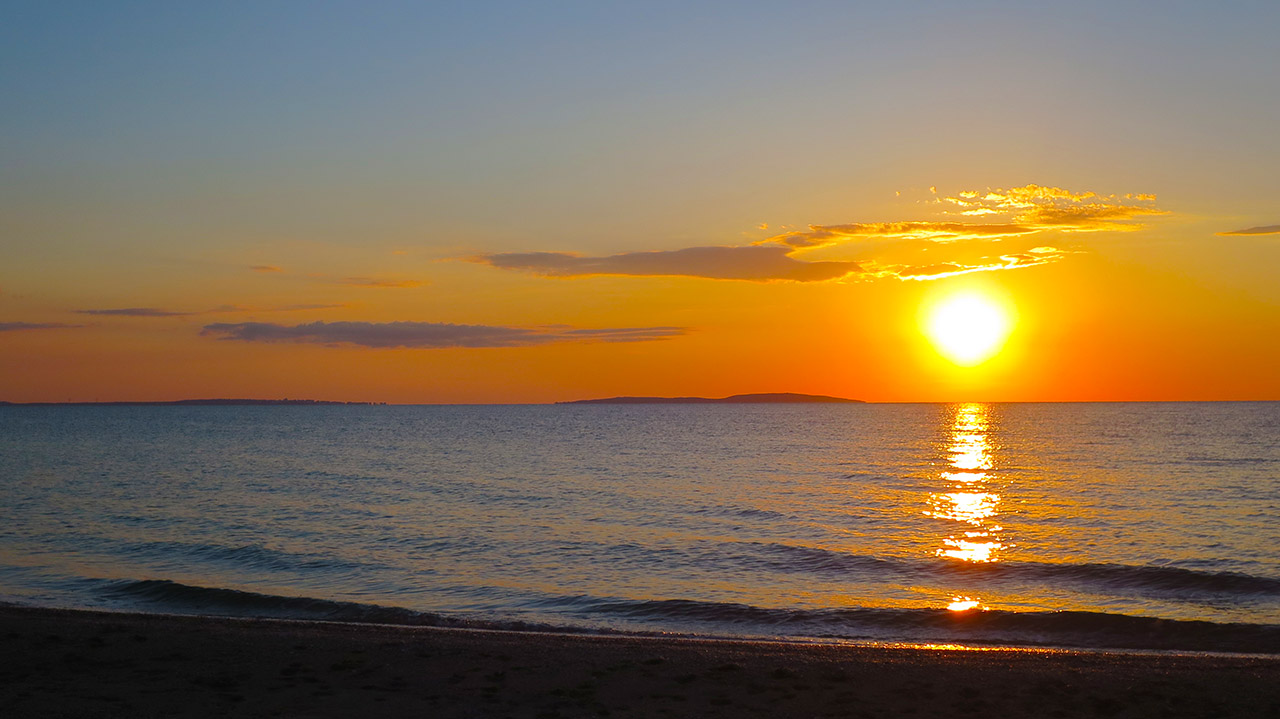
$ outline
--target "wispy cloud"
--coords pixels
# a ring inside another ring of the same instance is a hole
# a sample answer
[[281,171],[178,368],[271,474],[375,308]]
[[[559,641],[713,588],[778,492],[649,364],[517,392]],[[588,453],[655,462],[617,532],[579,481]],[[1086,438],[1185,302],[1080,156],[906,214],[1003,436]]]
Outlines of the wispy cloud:
[[950,242],[968,239],[987,239],[1011,237],[1033,233],[1039,231],[1037,227],[1019,224],[986,224],[955,222],[903,221],[902,222],[856,223],[837,225],[811,225],[807,231],[794,231],[778,235],[765,241],[769,243],[780,243],[796,248],[812,248],[826,246],[853,239],[922,240],[937,242]]
[[[1073,192],[1065,189],[1031,184],[1016,188],[961,192],[955,195],[933,199],[929,203],[945,206],[945,214],[957,214],[974,220],[960,221],[911,221],[825,225],[812,225],[806,230],[788,232],[769,238],[765,243],[779,243],[798,248],[814,248],[855,240],[918,240],[942,243],[964,240],[999,240],[1050,231],[1069,232],[1132,231],[1143,227],[1136,220],[1141,217],[1168,214],[1155,206],[1156,196],[1148,194],[1101,195],[1091,192]],[[975,221],[979,218],[988,218],[988,222]]]
[[861,271],[861,264],[854,262],[806,262],[790,257],[795,248],[778,245],[696,247],[669,251],[635,252],[596,257],[557,252],[509,253],[483,255],[471,259],[500,269],[522,270],[549,277],[565,277],[599,275],[651,276],[681,276],[713,279],[766,281],[770,280],[817,281],[836,279]]
[[337,281],[341,284],[364,287],[377,288],[413,288],[422,286],[422,282],[414,280],[401,280],[385,279],[365,277],[346,277]]
[[200,314],[199,312],[191,312],[175,311],[146,307],[136,307],[132,308],[92,309],[74,310],[77,314],[108,316],[143,317],[176,317]]
[[0,332],[55,329],[74,328],[82,327],[82,325],[59,323],[33,323],[16,321],[14,322],[0,322]]
[[648,327],[580,329],[559,326],[531,328],[404,321],[384,323],[362,322],[326,322],[321,321],[291,326],[269,323],[221,323],[206,325],[200,334],[226,340],[304,343],[327,345],[351,345],[375,348],[412,348],[435,349],[459,347],[472,348],[491,348],[539,345],[561,342],[632,342],[665,339],[686,334],[687,329],[680,327]]
[[179,311],[150,307],[94,309],[86,309],[74,310],[79,314],[105,316],[151,318],[188,317],[196,315],[307,311],[343,308],[344,304],[300,304],[266,307],[225,304],[210,309],[194,311]]
[[345,305],[339,304],[295,304],[271,307],[235,305],[224,305],[202,312],[189,314],[228,314],[235,313],[288,312],[343,308]]
[[1156,195],[1139,193],[1100,195],[1093,192],[1074,192],[1061,188],[1031,184],[1020,187],[961,192],[954,196],[941,198],[939,202],[953,205],[961,215],[972,217],[1008,215],[1019,225],[1038,231],[1052,230],[1066,232],[1134,231],[1143,227],[1138,218],[1169,214],[1155,206]]
[[1056,262],[1069,253],[1052,247],[1038,247],[1023,253],[1016,253],[1003,255],[996,259],[976,264],[952,263],[939,263],[917,266],[895,266],[883,268],[873,274],[883,277],[895,277],[901,280],[912,280],[921,281],[941,279],[947,277],[973,273],[1027,268]]
[[300,275],[296,273],[288,272],[281,267],[273,265],[252,265],[248,269],[259,273],[280,274],[295,278],[305,277],[314,281],[351,286],[383,289],[406,288],[415,288],[425,285],[421,281],[409,279],[401,279],[359,276],[335,276],[319,274]]
[[345,307],[341,304],[296,304],[269,308],[265,308],[260,311],[275,312],[310,311],[312,310],[335,309]]
[[632,252],[603,256],[588,256],[563,252],[538,252],[485,254],[468,259],[502,269],[522,271],[548,277],[569,277],[599,275],[648,276],[680,276],[726,280],[815,282],[857,277],[897,277],[901,279],[936,279],[957,274],[1027,268],[1058,261],[1069,253],[1046,246],[1027,252],[1007,252],[980,265],[948,260],[918,267],[879,264],[874,256],[856,260],[807,261],[801,257],[810,250],[872,239],[878,249],[886,243],[921,242],[937,244],[1025,239],[1044,233],[1084,233],[1140,230],[1142,218],[1168,213],[1155,206],[1156,196],[1148,194],[1103,195],[1032,184],[1014,188],[964,191],[952,196],[938,196],[932,187],[928,205],[948,219],[814,225],[802,230],[790,230],[746,246],[705,246],[666,251]]
[[1230,231],[1226,231],[1215,233],[1220,236],[1248,236],[1259,235],[1280,234],[1280,225],[1272,225],[1268,226],[1262,226]]

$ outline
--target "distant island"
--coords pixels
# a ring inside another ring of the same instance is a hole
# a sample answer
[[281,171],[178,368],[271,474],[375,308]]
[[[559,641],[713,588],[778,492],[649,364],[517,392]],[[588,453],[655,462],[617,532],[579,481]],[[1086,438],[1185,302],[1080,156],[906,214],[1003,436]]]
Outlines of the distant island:
[[351,402],[305,399],[246,399],[230,398],[228,399],[189,399],[170,401],[104,401],[39,402],[19,403],[0,401],[0,405],[17,406],[216,406],[275,405],[377,405],[386,403],[368,402]]
[[793,404],[816,403],[863,403],[865,401],[828,396],[793,393],[758,393],[754,394],[740,394],[722,398],[684,397],[642,397],[628,396],[560,402],[556,404]]

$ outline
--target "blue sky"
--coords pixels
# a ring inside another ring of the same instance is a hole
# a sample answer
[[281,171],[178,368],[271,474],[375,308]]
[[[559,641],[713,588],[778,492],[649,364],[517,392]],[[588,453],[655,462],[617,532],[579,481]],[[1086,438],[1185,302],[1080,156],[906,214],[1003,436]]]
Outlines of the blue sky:
[[[246,266],[283,267],[300,280],[350,275],[436,288],[430,301],[363,305],[373,314],[414,322],[444,306],[480,307],[484,296],[519,296],[513,276],[458,261],[495,253],[569,252],[593,257],[751,244],[814,225],[935,220],[938,199],[968,191],[1041,185],[1103,195],[1156,194],[1166,217],[1109,242],[1071,248],[1069,233],[1053,244],[1275,306],[1276,235],[1224,238],[1216,232],[1279,224],[1280,106],[1280,6],[1275,3],[839,3],[658,3],[10,2],[0,25],[0,322],[57,323],[75,309],[171,306],[199,288],[187,306],[258,305],[235,297],[266,296],[278,305],[346,303],[261,285],[270,278],[234,276]],[[825,261],[866,262],[877,244],[823,249]],[[568,307],[551,285],[528,284],[529,307]]]

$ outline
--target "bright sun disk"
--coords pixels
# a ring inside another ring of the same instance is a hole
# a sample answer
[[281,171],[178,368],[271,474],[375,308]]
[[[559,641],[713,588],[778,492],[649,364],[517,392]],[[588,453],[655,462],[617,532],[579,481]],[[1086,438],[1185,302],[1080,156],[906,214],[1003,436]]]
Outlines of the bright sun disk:
[[957,365],[970,366],[979,364],[994,356],[1002,347],[1012,328],[1010,317],[1001,305],[986,296],[975,293],[951,295],[934,306],[927,316],[924,327],[925,333],[939,352]]

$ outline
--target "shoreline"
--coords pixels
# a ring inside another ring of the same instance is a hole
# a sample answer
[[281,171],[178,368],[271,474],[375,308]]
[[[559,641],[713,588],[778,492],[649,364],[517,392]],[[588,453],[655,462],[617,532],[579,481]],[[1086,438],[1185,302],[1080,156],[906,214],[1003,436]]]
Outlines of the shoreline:
[[[966,637],[951,639],[882,639],[847,637],[831,635],[774,635],[697,633],[676,630],[632,629],[567,624],[561,625],[531,621],[511,621],[459,618],[427,613],[406,621],[375,619],[354,619],[296,616],[297,617],[224,613],[207,613],[84,606],[23,604],[0,599],[0,614],[10,609],[22,612],[85,615],[97,615],[104,619],[115,617],[150,617],[213,622],[277,623],[288,626],[324,626],[355,631],[370,627],[393,631],[430,629],[444,631],[562,637],[584,637],[689,642],[757,644],[761,645],[850,647],[874,650],[934,650],[976,652],[1002,652],[1209,657],[1270,659],[1280,662],[1280,651],[1255,651],[1227,649],[1170,648],[1154,646],[1101,646],[1043,643],[1019,643],[1015,641]],[[376,608],[395,611],[399,608],[369,605]]]
[[989,647],[971,649],[632,635],[612,635],[132,613],[5,606],[0,606],[0,714],[9,717],[59,716],[348,716],[360,714],[492,717],[661,716],[878,716],[953,717],[972,713],[1011,716],[1261,716],[1280,713],[1280,656]]

